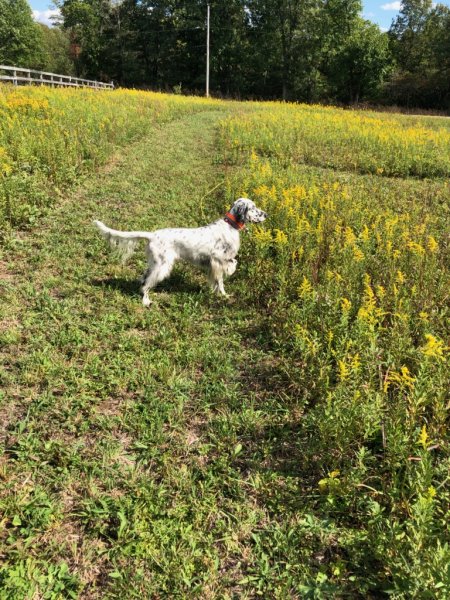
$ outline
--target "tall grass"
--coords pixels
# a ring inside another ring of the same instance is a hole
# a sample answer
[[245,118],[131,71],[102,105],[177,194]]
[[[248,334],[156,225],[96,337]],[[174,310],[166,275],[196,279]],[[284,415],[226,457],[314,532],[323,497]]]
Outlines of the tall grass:
[[434,119],[359,112],[319,106],[262,104],[256,112],[250,112],[239,117],[231,117],[222,124],[224,149],[229,157],[236,160],[239,155],[246,155],[253,147],[266,156],[277,157],[286,164],[305,163],[318,166],[364,173],[374,173],[387,176],[414,176],[423,177],[446,176],[450,175],[450,127],[446,119]]
[[[319,108],[275,107],[222,122],[221,139],[224,155],[241,167],[228,184],[229,200],[238,194],[247,195],[271,215],[265,226],[255,230],[243,268],[251,285],[247,299],[267,312],[267,328],[273,346],[284,360],[295,395],[287,394],[287,402],[294,402],[301,414],[294,442],[302,475],[320,494],[315,508],[342,529],[335,544],[338,569],[324,568],[323,594],[340,594],[343,579],[354,581],[357,592],[364,595],[383,581],[382,588],[403,598],[448,597],[450,586],[449,514],[448,373],[448,183],[444,180],[387,179],[386,174],[444,175],[449,169],[448,130],[419,127],[406,117],[382,118]],[[320,170],[308,165],[333,166],[339,171]],[[355,171],[376,175],[354,175]]]
[[26,226],[34,223],[37,216],[55,200],[67,186],[73,183],[82,175],[93,170],[103,163],[117,146],[122,146],[148,133],[153,125],[176,118],[180,115],[218,106],[218,101],[170,96],[166,97],[159,94],[126,90],[117,90],[113,92],[84,89],[53,89],[45,87],[18,88],[2,84],[0,88],[0,236],[11,226]]

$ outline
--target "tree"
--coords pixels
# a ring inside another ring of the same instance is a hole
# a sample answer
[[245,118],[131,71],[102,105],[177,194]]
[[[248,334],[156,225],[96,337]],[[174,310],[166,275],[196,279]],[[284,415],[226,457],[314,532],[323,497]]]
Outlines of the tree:
[[301,2],[297,0],[252,0],[247,3],[250,14],[251,23],[258,33],[257,37],[265,49],[264,57],[268,57],[271,68],[271,78],[280,81],[281,88],[280,92],[283,99],[298,99],[308,101],[319,100],[326,90],[327,84],[324,71],[351,31],[361,9],[361,0],[305,0]]
[[446,6],[439,4],[433,7],[431,0],[404,0],[400,14],[389,31],[391,45],[398,67],[388,88],[389,98],[393,101],[402,104],[440,108],[447,108],[450,104],[450,10]]
[[38,66],[42,60],[42,54],[41,50],[42,42],[42,35],[39,27],[33,20],[31,10],[26,0],[0,0],[0,63],[8,65],[13,65],[28,68],[34,68]]
[[41,30],[42,38],[42,60],[40,68],[45,71],[66,75],[73,75],[75,72],[75,67],[73,61],[70,56],[70,40],[67,32],[59,27],[49,27],[43,24],[38,24]]
[[295,0],[251,0],[247,3],[250,14],[250,20],[255,33],[254,37],[261,43],[262,49],[266,50],[263,55],[270,61],[271,72],[268,76],[272,79],[278,80],[281,86],[280,92],[283,99],[286,100],[293,96],[293,76],[295,60],[296,36],[301,23],[305,23],[308,14],[311,10],[313,4],[312,0],[305,0],[305,2],[299,2]]
[[399,65],[403,70],[411,72],[422,70],[422,64],[426,51],[426,39],[424,33],[430,13],[432,9],[432,0],[404,0],[401,5],[400,13],[392,24],[389,33],[392,40],[393,50]]
[[335,85],[335,94],[339,100],[352,103],[375,98],[378,90],[392,69],[392,57],[389,47],[389,40],[387,34],[381,32],[378,26],[373,23],[360,18],[338,54],[336,55],[329,73],[330,81]]
[[108,29],[110,22],[112,6],[109,0],[55,0],[55,4],[61,11],[63,26],[69,32],[72,48],[77,50],[73,54],[77,75],[89,78],[104,78],[103,57],[107,52],[111,40],[105,38],[105,33]]
[[442,4],[439,4],[434,7],[429,16],[424,33],[426,41],[426,57],[427,71],[429,75],[429,84],[428,89],[430,93],[425,102],[429,105],[444,108],[450,108],[450,9]]
[[374,25],[360,19],[361,0],[202,0],[55,0],[61,10],[63,26],[69,34],[78,74],[95,79],[113,79],[121,85],[171,90],[180,85],[184,90],[203,92],[205,83],[206,5],[211,5],[211,26],[210,85],[212,93],[244,97],[277,98],[310,102],[335,99],[349,102],[373,98],[390,69],[391,61],[387,40],[397,60],[397,71],[389,89],[408,102],[435,102],[426,90],[436,89],[441,105],[448,92],[448,76],[449,36],[448,9],[439,5],[433,9],[430,0],[404,0],[400,14],[387,37]]

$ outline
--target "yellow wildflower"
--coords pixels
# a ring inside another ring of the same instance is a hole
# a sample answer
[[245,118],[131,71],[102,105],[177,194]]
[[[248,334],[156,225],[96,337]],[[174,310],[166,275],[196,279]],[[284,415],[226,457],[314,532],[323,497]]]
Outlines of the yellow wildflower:
[[425,250],[422,245],[419,244],[410,240],[411,241],[408,241],[406,245],[408,249],[412,251],[415,254],[419,256],[424,254]]
[[428,497],[429,499],[433,499],[436,495],[436,490],[433,486],[429,486],[427,492]]
[[0,147],[0,176],[1,174],[5,175],[9,175],[12,171],[12,165],[10,160],[4,148]]
[[352,228],[347,226],[344,231],[345,244],[344,245],[346,246],[353,245],[356,239],[356,237],[352,229]]
[[352,357],[351,362],[351,369],[353,373],[357,373],[360,369],[361,365],[360,357],[359,353],[357,353]]
[[360,321],[367,322],[370,326],[374,326],[384,314],[382,310],[377,307],[375,294],[371,286],[371,280],[369,275],[365,274],[364,278],[365,282],[365,292],[363,302],[358,311],[357,318]]
[[339,476],[341,471],[335,470],[328,473],[328,477],[321,479],[318,483],[318,485],[320,492],[325,492],[328,490],[333,490],[339,488],[340,482]]
[[385,296],[386,292],[385,288],[381,285],[377,285],[376,289],[377,291],[377,296],[381,299],[383,299]]
[[354,245],[353,248],[353,255],[354,259],[358,262],[361,262],[365,258],[363,253],[358,246]]
[[313,288],[311,284],[308,279],[307,279],[304,275],[302,283],[299,287],[298,289],[298,293],[301,298],[304,298],[310,296],[313,290]]
[[424,424],[422,427],[419,437],[418,442],[422,447],[426,450],[428,446],[428,440],[429,438],[426,425]]
[[360,235],[360,236],[364,241],[368,241],[370,237],[370,232],[367,226],[368,225],[364,225],[363,230]]
[[448,351],[448,347],[444,347],[444,341],[440,340],[431,334],[425,334],[425,336],[427,343],[421,348],[421,352],[426,356],[432,358],[437,358],[444,361],[445,359],[444,354]]
[[386,393],[391,385],[394,385],[400,388],[406,388],[413,389],[415,384],[416,378],[412,377],[409,370],[406,366],[402,366],[399,372],[395,371],[391,371],[386,378],[383,387],[383,391]]
[[274,240],[276,244],[281,245],[286,245],[288,242],[288,238],[285,232],[279,229],[275,229],[275,236]]
[[434,253],[436,252],[438,248],[438,244],[434,237],[432,236],[428,236],[427,246],[430,251],[430,252]]
[[348,313],[350,310],[352,305],[351,301],[344,297],[341,300],[341,309],[343,313]]
[[405,276],[402,272],[403,271],[398,270],[396,276],[396,282],[400,284],[402,284],[406,281]]
[[338,361],[339,375],[339,379],[340,381],[344,381],[348,379],[350,375],[350,370],[344,361],[340,360]]
[[254,231],[254,236],[257,241],[262,245],[266,245],[271,243],[272,241],[272,235],[270,230],[266,229],[259,228],[257,227]]

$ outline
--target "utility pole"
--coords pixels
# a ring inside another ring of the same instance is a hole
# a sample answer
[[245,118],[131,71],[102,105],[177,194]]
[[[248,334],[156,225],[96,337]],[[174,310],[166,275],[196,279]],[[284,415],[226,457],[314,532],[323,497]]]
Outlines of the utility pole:
[[208,99],[209,95],[209,61],[210,39],[210,6],[211,5],[207,4],[207,44],[206,67],[206,96]]

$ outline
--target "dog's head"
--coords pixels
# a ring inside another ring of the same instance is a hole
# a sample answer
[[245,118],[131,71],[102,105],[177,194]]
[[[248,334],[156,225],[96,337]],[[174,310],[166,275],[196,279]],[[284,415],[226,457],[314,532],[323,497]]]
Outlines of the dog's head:
[[238,198],[234,203],[229,212],[235,216],[236,220],[242,223],[259,223],[264,221],[267,217],[267,213],[266,213],[258,208],[257,207],[254,202],[247,198]]

